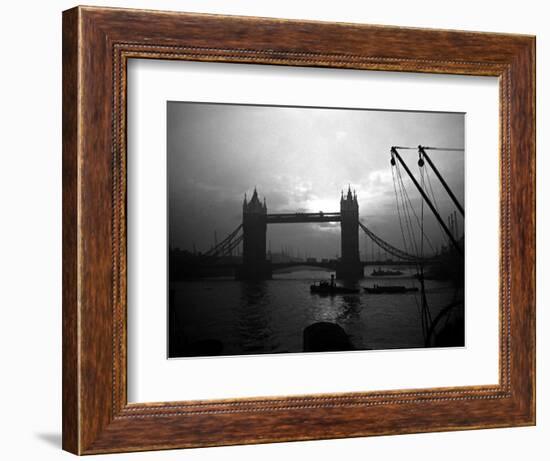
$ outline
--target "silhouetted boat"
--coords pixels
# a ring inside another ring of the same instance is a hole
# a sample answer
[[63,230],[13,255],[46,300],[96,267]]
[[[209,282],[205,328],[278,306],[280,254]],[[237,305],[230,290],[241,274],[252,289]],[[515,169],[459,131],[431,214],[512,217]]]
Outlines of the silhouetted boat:
[[375,285],[372,287],[363,287],[366,292],[370,294],[397,294],[409,292],[414,292],[419,291],[417,287],[393,286],[387,286]]
[[377,269],[379,270],[374,269],[371,273],[372,276],[398,276],[403,274],[401,271],[397,270],[384,270],[380,268]]
[[342,287],[343,286],[332,285],[327,282],[320,282],[319,284],[315,284],[310,285],[310,291],[313,293],[333,295],[338,294],[354,294],[359,292],[358,289]]

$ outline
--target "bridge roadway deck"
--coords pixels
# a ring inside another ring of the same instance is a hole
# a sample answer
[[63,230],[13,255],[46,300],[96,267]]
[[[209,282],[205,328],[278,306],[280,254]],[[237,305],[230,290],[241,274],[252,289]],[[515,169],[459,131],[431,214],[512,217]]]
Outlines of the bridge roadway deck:
[[340,212],[329,212],[307,213],[285,213],[267,214],[266,220],[268,224],[285,223],[305,223],[328,222],[341,222],[341,216]]

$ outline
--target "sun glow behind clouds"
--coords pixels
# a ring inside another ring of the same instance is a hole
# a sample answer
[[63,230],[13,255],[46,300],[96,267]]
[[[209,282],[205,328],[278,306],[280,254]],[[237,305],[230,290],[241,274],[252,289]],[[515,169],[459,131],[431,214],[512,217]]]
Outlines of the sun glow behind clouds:
[[317,212],[321,211],[326,212],[338,212],[340,209],[339,200],[332,199],[326,198],[319,198],[317,197],[313,199],[307,201],[306,207],[307,211],[312,212]]

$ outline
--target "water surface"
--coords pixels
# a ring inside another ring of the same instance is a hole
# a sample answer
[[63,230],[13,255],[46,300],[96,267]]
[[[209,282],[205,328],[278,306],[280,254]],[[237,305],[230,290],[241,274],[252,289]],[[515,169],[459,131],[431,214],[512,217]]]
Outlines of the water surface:
[[[355,350],[424,347],[420,308],[420,292],[400,294],[369,294],[362,290],[357,294],[325,296],[310,293],[310,285],[315,281],[330,279],[330,272],[305,269],[286,273],[273,274],[273,279],[259,282],[237,281],[231,278],[209,279],[175,282],[171,282],[173,308],[171,318],[171,341],[177,338],[178,348],[171,356],[216,355],[231,355],[303,352],[303,329],[316,322],[330,322],[339,325],[348,336]],[[449,282],[426,280],[426,294],[431,315],[434,319],[441,309],[451,303],[457,293]],[[368,275],[355,286],[391,285],[420,286],[414,276],[414,268],[401,268],[403,276],[377,277]],[[197,354],[197,344],[215,345]],[[454,315],[460,316],[459,321],[463,322],[463,306]],[[366,268],[365,272],[369,275],[373,268]]]

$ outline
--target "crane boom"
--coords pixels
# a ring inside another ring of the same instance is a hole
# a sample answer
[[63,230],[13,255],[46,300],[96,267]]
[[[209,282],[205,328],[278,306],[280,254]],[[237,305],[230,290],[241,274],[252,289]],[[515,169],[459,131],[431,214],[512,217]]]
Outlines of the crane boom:
[[419,153],[424,157],[438,178],[452,200],[464,218],[464,210],[462,206],[436,167],[430,158],[424,150],[428,148],[422,146],[418,146]]
[[418,183],[412,174],[408,167],[399,154],[396,147],[391,147],[392,160],[393,164],[395,161],[393,157],[395,156],[404,168],[407,173],[436,218],[453,245],[459,254],[463,254],[462,250],[459,245],[454,236],[447,226],[443,220],[427,195],[423,189]]

